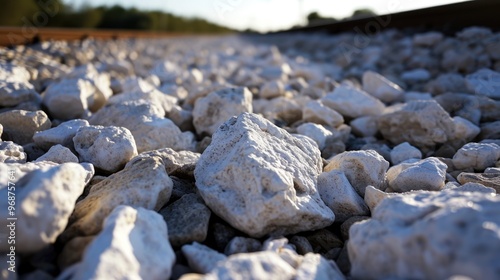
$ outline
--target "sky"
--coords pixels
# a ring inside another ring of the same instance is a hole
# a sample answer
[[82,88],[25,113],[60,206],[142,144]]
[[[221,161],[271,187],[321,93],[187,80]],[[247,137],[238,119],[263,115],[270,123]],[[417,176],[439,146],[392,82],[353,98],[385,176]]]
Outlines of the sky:
[[221,0],[65,0],[66,3],[73,4],[77,7],[85,4],[93,6],[118,4],[125,7],[134,7],[146,10],[160,10],[187,17],[200,17],[219,24],[240,30],[249,28],[263,32],[290,28],[294,25],[304,23],[308,13],[316,11],[321,15],[341,19],[349,16],[356,10],[362,8],[369,8],[381,15],[427,7],[467,1],[468,0],[340,0]]

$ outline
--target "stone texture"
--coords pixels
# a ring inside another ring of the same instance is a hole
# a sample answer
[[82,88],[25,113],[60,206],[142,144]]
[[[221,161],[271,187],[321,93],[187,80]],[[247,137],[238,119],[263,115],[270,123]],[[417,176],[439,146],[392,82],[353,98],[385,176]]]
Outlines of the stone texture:
[[305,280],[316,279],[314,280],[326,279],[339,280],[346,279],[334,261],[325,259],[320,254],[307,253],[304,257],[296,271],[296,276],[292,279],[299,280]]
[[0,81],[0,106],[5,107],[13,107],[23,103],[32,102],[37,104],[41,103],[41,98],[39,94],[35,90],[32,84],[28,82],[24,81],[15,81],[10,82],[6,81]]
[[370,116],[366,116],[364,117],[360,117],[355,119],[350,122],[350,125],[354,134],[359,136],[362,137],[375,137],[378,132],[377,121],[376,117]]
[[252,112],[252,93],[246,88],[243,87],[239,88],[228,88],[216,91],[211,93],[205,97],[197,99],[193,111],[193,124],[196,130],[199,135],[205,134],[212,135],[218,128],[221,125],[233,116],[237,116],[244,112]]
[[273,81],[267,82],[262,85],[260,89],[259,95],[261,98],[270,99],[276,97],[281,96],[285,94],[285,87],[283,83],[284,82],[277,80],[279,81]]
[[217,266],[219,262],[223,262],[228,258],[224,255],[204,245],[200,244],[194,241],[193,244],[187,245],[182,246],[182,252],[188,263],[190,268],[199,273],[205,274],[211,271]]
[[186,194],[176,201],[160,211],[168,226],[169,230],[169,239],[172,246],[177,247],[194,241],[201,242],[205,241],[207,234],[211,212],[200,197],[195,194]]
[[78,157],[71,152],[71,150],[63,146],[58,144],[59,145],[52,146],[47,153],[46,153],[37,159],[36,161],[50,161],[61,164],[64,163],[68,163],[70,162],[77,163],[79,162]]
[[43,131],[35,132],[33,139],[34,143],[39,147],[45,150],[49,150],[53,146],[59,144],[74,150],[73,136],[74,137],[80,127],[89,126],[88,120],[78,119],[67,121],[62,123],[57,126]]
[[322,202],[316,188],[316,177],[321,171],[321,160],[320,153],[315,144],[307,138],[298,139],[258,115],[243,113],[238,117],[232,118],[219,128],[213,136],[212,143],[205,151],[198,162],[195,171],[196,184],[203,198],[212,211],[238,229],[254,237],[260,237],[268,233],[287,234],[326,227],[333,222],[334,216],[330,209]]
[[358,222],[364,221],[365,220],[370,219],[370,216],[353,216],[351,217],[341,224],[340,229],[342,238],[346,241],[349,239],[349,231],[352,225]]
[[97,126],[84,126],[79,128],[73,140],[75,148],[79,155],[81,162],[91,162],[95,167],[108,172],[115,172],[123,168],[130,159],[137,155],[137,148],[134,138],[128,129],[121,127],[107,126],[109,127]]
[[463,142],[469,142],[471,141],[480,133],[481,129],[477,126],[468,120],[458,116],[454,116],[453,120],[455,124],[455,139],[456,139]]
[[83,79],[62,79],[62,80],[49,86],[43,94],[43,103],[48,108],[50,115],[57,119],[68,120],[82,117],[89,108],[93,102],[95,88],[90,81]]
[[325,125],[331,127],[337,127],[344,123],[344,117],[334,110],[328,107],[323,105],[320,101],[314,100],[314,101],[307,102],[302,111],[302,117],[304,121],[309,122]]
[[482,174],[478,173],[469,173],[463,172],[458,175],[457,179],[461,184],[472,183],[478,183],[483,185],[487,187],[493,188],[498,193],[500,193],[500,175],[497,173],[486,173]]
[[2,141],[4,142],[0,142],[0,162],[9,163],[25,163],[27,160],[27,156],[22,146],[18,145],[15,143],[11,141]]
[[[378,123],[379,130],[385,138],[395,144],[399,144],[404,142],[408,142],[412,145],[418,148],[432,148],[439,143],[444,143],[453,137],[455,124],[448,114],[439,104],[433,101],[411,101],[407,103],[400,110],[380,116]],[[403,131],[406,133],[401,133]]]
[[392,164],[395,165],[399,164],[407,160],[411,159],[415,159],[419,160],[422,159],[422,154],[420,150],[412,146],[407,142],[405,142],[398,145],[391,150],[390,155]]
[[63,249],[59,255],[57,261],[58,267],[62,270],[71,266],[72,265],[77,263],[81,261],[84,254],[85,250],[90,243],[94,240],[95,236],[87,236],[85,237],[76,237],[71,240],[67,243],[65,245]]
[[[65,229],[77,199],[83,191],[86,182],[87,172],[80,164],[68,163],[50,167],[45,167],[29,172],[25,175],[15,172],[9,173],[9,177],[20,178],[16,183],[15,180],[2,180],[1,194],[6,198],[8,197],[8,192],[15,192],[16,202],[15,208],[16,226],[16,253],[33,253],[56,241],[56,239]],[[8,200],[4,199],[0,203],[3,209],[0,213],[2,224],[0,251],[6,252],[10,246],[6,241],[9,235],[7,218],[12,216],[8,210]],[[6,183],[15,181],[15,185]]]
[[97,184],[93,185],[88,195],[76,204],[75,210],[70,219],[70,225],[63,235],[63,240],[69,240],[76,236],[82,236],[95,235],[101,230],[102,222],[118,205],[127,205],[135,207],[141,207],[157,211],[168,202],[171,194],[173,185],[172,181],[167,174],[161,160],[153,157],[154,158],[146,158],[108,177]]
[[36,111],[12,110],[0,114],[0,122],[3,127],[2,139],[15,142],[16,144],[23,145],[33,142],[33,135],[38,131],[42,131],[51,128],[51,122],[46,114],[42,111]]
[[169,278],[176,258],[168,239],[168,229],[161,216],[153,211],[142,208],[133,208],[129,206],[120,205],[111,212],[102,225],[103,229],[89,245],[85,252],[82,260],[77,266],[71,279],[142,279],[161,280]]
[[366,151],[351,151],[342,153],[333,157],[324,169],[324,172],[329,172],[333,170],[338,170],[343,171],[350,183],[361,197],[364,197],[365,189],[369,184],[379,189],[385,189],[386,185],[385,178],[385,174],[390,164],[379,154],[371,149]]
[[258,240],[251,238],[237,236],[233,238],[227,243],[227,244],[224,250],[224,254],[228,256],[236,254],[245,253],[249,253],[254,252],[261,251],[262,247],[262,243]]
[[90,124],[95,125],[124,127],[128,129],[134,137],[137,147],[138,153],[164,148],[171,148],[177,151],[182,150],[195,150],[195,142],[193,133],[189,132],[183,132],[170,120],[164,117],[165,113],[163,109],[144,100],[139,101],[130,101],[114,104],[110,104],[106,106],[93,115],[89,120]]
[[333,133],[321,125],[312,123],[305,123],[297,127],[297,132],[302,135],[304,135],[314,140],[318,146],[320,150],[323,150],[328,140],[328,138],[333,137]]
[[352,266],[351,275],[356,278],[386,279],[391,278],[418,279],[446,279],[454,275],[461,275],[476,279],[494,279],[498,274],[500,264],[497,260],[500,249],[498,230],[500,223],[500,199],[491,194],[478,191],[462,191],[459,188],[440,192],[429,192],[419,191],[383,200],[373,213],[370,220],[351,226],[348,250]]
[[494,167],[496,162],[500,159],[500,146],[495,144],[481,143],[468,143],[458,150],[456,154],[453,157],[453,164],[457,169],[461,169],[472,168],[478,171],[482,171],[489,167]]
[[424,190],[437,191],[442,189],[445,184],[447,165],[436,158],[430,157],[419,161],[415,160],[408,162],[401,163],[390,168],[387,172],[387,179],[390,189],[396,192],[406,192],[414,190]]
[[321,98],[322,103],[327,106],[343,115],[345,117],[355,118],[363,116],[374,115],[381,115],[385,107],[381,101],[363,91],[347,85],[341,85],[332,92],[327,94],[325,97]]
[[200,154],[188,151],[181,151],[177,152],[172,149],[168,148],[156,150],[144,152],[135,157],[128,162],[127,165],[131,165],[136,161],[145,158],[155,156],[161,158],[168,174],[172,176],[191,177],[194,175],[194,171],[196,164],[200,158]]
[[369,215],[369,210],[362,198],[354,189],[349,182],[343,171],[336,169],[330,170],[332,171],[320,174],[318,178],[318,191],[322,199],[325,203],[335,214],[336,222],[343,222],[353,216]]
[[365,71],[362,78],[363,90],[373,96],[385,103],[390,103],[401,100],[403,96],[404,92],[398,85],[390,81],[383,76],[375,72],[371,71]]
[[203,278],[204,280],[227,279],[239,279],[243,280],[258,279],[266,279],[287,280],[291,279],[295,274],[295,269],[282,259],[277,253],[269,251],[261,252],[231,255],[226,261],[217,264],[219,265]]

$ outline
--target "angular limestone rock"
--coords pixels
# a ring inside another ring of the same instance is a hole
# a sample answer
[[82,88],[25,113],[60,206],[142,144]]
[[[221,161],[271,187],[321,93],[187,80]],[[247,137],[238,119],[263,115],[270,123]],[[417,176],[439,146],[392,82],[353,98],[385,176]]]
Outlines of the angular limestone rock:
[[33,137],[34,143],[39,147],[45,150],[49,150],[53,146],[59,144],[74,150],[73,136],[74,137],[80,127],[89,126],[88,120],[78,119],[74,120],[66,121],[53,128],[48,129],[43,131],[36,132]]
[[367,93],[351,86],[341,85],[321,99],[322,103],[327,106],[343,115],[351,118],[355,118],[363,116],[376,115],[382,114],[385,107],[381,101]]
[[51,122],[45,112],[39,111],[11,110],[0,114],[0,122],[3,127],[2,139],[15,142],[16,144],[23,145],[33,142],[33,135],[38,131],[48,130],[51,126]]
[[26,163],[27,159],[27,155],[24,151],[23,147],[11,141],[2,141],[4,142],[0,142],[0,162],[9,163]]
[[421,190],[438,191],[442,189],[445,184],[447,165],[436,158],[431,157],[418,161],[407,162],[401,163],[390,168],[387,172],[387,179],[389,187],[396,192],[408,192],[414,190]]

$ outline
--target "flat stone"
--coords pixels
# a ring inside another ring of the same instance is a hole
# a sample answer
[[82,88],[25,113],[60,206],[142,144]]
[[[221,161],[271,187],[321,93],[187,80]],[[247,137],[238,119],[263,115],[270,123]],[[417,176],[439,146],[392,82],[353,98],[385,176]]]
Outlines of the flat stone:
[[422,154],[420,150],[412,146],[407,142],[405,142],[398,145],[392,149],[390,153],[391,161],[393,165],[396,165],[410,159],[416,159],[420,160],[422,158]]
[[358,216],[369,215],[369,210],[362,198],[354,189],[349,182],[343,171],[336,169],[331,170],[331,171],[320,174],[318,178],[318,190],[321,197],[325,203],[335,214],[336,222],[343,222],[353,216]]
[[12,141],[20,145],[24,145],[33,142],[33,135],[38,131],[42,131],[51,128],[51,122],[46,114],[42,111],[36,111],[12,110],[0,114],[0,122],[3,127],[2,139],[5,141]]
[[369,94],[363,91],[347,85],[341,85],[332,92],[327,94],[325,97],[321,98],[321,102],[325,105],[338,112],[345,117],[355,118],[363,116],[376,115],[381,115],[385,107],[382,102]]
[[442,189],[445,185],[446,173],[448,166],[436,158],[430,157],[419,161],[417,160],[401,163],[390,168],[387,172],[387,179],[389,187],[396,192],[408,192],[414,190],[422,190],[437,191]]
[[4,141],[0,142],[0,162],[9,163],[26,163],[27,159],[27,155],[24,151],[23,147],[11,141]]
[[[430,149],[439,143],[444,143],[454,137],[454,131],[455,125],[452,119],[444,109],[433,100],[430,101],[410,101],[400,109],[390,113],[379,116],[378,123],[379,130],[385,138],[395,144],[406,142],[421,149],[426,148]],[[401,133],[402,130],[406,133]]]
[[454,275],[462,275],[475,279],[494,279],[498,273],[500,266],[498,259],[500,248],[498,229],[500,225],[500,199],[490,193],[462,191],[459,188],[440,192],[417,191],[383,200],[375,209],[370,220],[351,226],[348,247],[349,258],[352,264],[351,275],[356,278],[367,278],[386,279],[391,278],[410,279],[446,279]]
[[234,117],[219,128],[213,136],[212,142],[202,155],[196,166],[195,173],[196,184],[203,198],[212,211],[236,228],[253,237],[260,237],[270,233],[279,234],[291,234],[302,231],[322,228],[331,224],[334,219],[333,213],[321,200],[317,191],[316,178],[321,171],[322,161],[317,147],[308,137],[298,138],[277,127],[258,115],[243,113],[238,118]]
[[76,280],[83,279],[140,279],[163,280],[169,278],[175,261],[175,255],[169,242],[167,226],[160,215],[153,211],[141,208],[133,208],[129,206],[120,205],[113,210],[105,220],[102,226],[102,230],[88,246],[81,261],[77,266],[71,278]]
[[[81,165],[73,163],[68,163],[50,167],[42,167],[29,172],[24,175],[11,167],[1,173],[9,174],[8,180],[1,180],[6,184],[0,187],[0,193],[8,198],[8,192],[16,192],[16,200],[15,215],[17,219],[15,228],[16,244],[16,252],[23,253],[35,253],[46,246],[55,242],[57,237],[62,233],[75,206],[76,201],[83,191],[86,182],[87,172]],[[8,223],[7,218],[12,217],[7,210],[9,205],[6,198],[0,204],[5,210],[0,212],[3,223],[2,227],[7,228]],[[0,245],[0,251],[8,252],[11,245],[3,241]],[[2,230],[2,240],[6,240],[10,233],[6,230]],[[15,185],[6,183],[12,181]]]
[[385,103],[390,103],[401,100],[403,98],[404,92],[398,85],[392,82],[383,76],[375,72],[371,71],[366,71],[363,75],[362,80],[363,90],[373,96]]
[[159,212],[165,220],[169,229],[169,239],[172,246],[177,247],[194,241],[198,242],[202,242],[206,239],[211,212],[200,197],[195,194],[187,194],[182,197]]
[[79,163],[78,157],[76,155],[71,152],[71,150],[63,146],[58,144],[59,145],[52,146],[45,154],[38,158],[37,159],[36,161],[51,161],[59,164],[72,162],[75,163]]
[[252,112],[252,94],[247,88],[241,87],[239,88],[228,88],[213,92],[206,96],[197,100],[193,110],[193,124],[196,129],[196,132],[200,135],[204,133],[211,135],[218,129],[218,127],[231,118],[245,112]]
[[324,172],[329,172],[333,170],[338,170],[343,171],[350,183],[361,197],[364,197],[365,189],[369,184],[379,189],[385,189],[386,185],[385,178],[385,174],[390,164],[379,154],[371,149],[366,151],[351,151],[342,153],[333,157],[324,169]]
[[172,191],[173,184],[164,167],[160,159],[154,157],[152,158],[146,158],[108,177],[97,184],[93,185],[88,195],[76,204],[75,209],[70,219],[70,225],[63,235],[61,240],[69,240],[77,236],[87,236],[97,234],[102,228],[102,223],[107,216],[119,205],[130,205],[136,207],[141,207],[157,211],[168,202]]
[[98,126],[84,126],[79,128],[73,140],[75,148],[79,155],[81,162],[91,162],[95,167],[105,171],[113,173],[123,168],[128,161],[137,155],[137,148],[134,138],[128,129],[122,127],[106,126],[108,127]]
[[49,150],[53,146],[59,144],[74,150],[74,146],[73,139],[77,132],[80,127],[89,126],[88,120],[76,119],[64,122],[55,127],[42,131],[35,132],[33,139],[34,143],[39,147],[45,150]]
[[463,172],[458,175],[457,180],[462,184],[471,183],[478,183],[483,185],[487,187],[493,188],[498,193],[500,193],[500,174],[498,173],[482,173],[484,174],[476,173],[469,173]]
[[307,103],[302,112],[302,117],[304,121],[324,125],[335,128],[344,123],[344,117],[334,110],[328,107],[323,105],[320,101],[315,100]]

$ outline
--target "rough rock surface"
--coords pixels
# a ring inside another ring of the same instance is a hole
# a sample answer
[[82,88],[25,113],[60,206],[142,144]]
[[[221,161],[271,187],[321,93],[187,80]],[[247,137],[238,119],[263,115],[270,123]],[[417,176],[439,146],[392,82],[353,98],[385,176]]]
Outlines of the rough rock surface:
[[23,145],[33,142],[33,135],[38,131],[42,131],[51,128],[51,122],[45,112],[41,111],[36,111],[12,110],[0,114],[0,122],[3,127],[2,139],[15,142],[16,144]]
[[221,126],[213,136],[212,143],[202,155],[195,169],[196,184],[203,198],[212,211],[227,221],[236,228],[252,236],[259,237],[269,233],[286,234],[325,227],[333,222],[334,216],[330,209],[322,202],[317,192],[316,178],[321,171],[321,162],[319,150],[310,140],[298,139],[259,116],[243,112],[239,117],[231,119]]
[[188,176],[190,177],[193,176],[196,164],[200,158],[200,154],[189,151],[181,151],[177,152],[172,149],[168,148],[156,150],[144,152],[135,157],[128,162],[127,165],[133,164],[134,162],[143,158],[156,156],[162,159],[164,165],[168,174],[174,176],[179,176],[183,177]]
[[37,159],[36,161],[50,161],[61,164],[64,163],[70,163],[68,162],[78,163],[79,161],[77,156],[71,152],[71,150],[63,146],[58,144],[59,145],[52,146],[47,153],[46,153]]
[[385,177],[386,172],[389,167],[389,163],[379,154],[371,149],[366,151],[351,151],[342,153],[333,157],[324,169],[325,172],[329,172],[333,170],[342,170],[350,183],[361,197],[364,197],[365,190],[368,185],[376,186],[376,188],[384,190],[386,186]]
[[172,181],[166,172],[161,160],[153,157],[154,158],[146,158],[106,178],[92,187],[87,197],[77,203],[75,207],[75,210],[70,219],[70,224],[68,228],[64,233],[64,239],[68,240],[76,236],[85,236],[97,234],[101,230],[102,222],[118,205],[128,205],[134,207],[141,207],[157,211],[169,200],[172,190],[173,185]]
[[302,113],[303,121],[310,122],[314,123],[321,124],[331,127],[337,127],[345,122],[343,116],[334,110],[328,107],[323,105],[320,101],[315,100],[307,103],[303,109]]
[[25,163],[27,159],[27,155],[24,151],[23,147],[11,141],[2,141],[4,142],[0,142],[0,162],[9,163]]
[[500,224],[500,199],[491,194],[478,191],[462,191],[458,189],[439,192],[429,192],[419,191],[383,200],[373,213],[371,219],[351,226],[348,248],[349,255],[352,265],[352,276],[358,278],[384,279],[388,278],[423,279],[446,279],[454,275],[461,275],[475,279],[495,279],[500,269],[500,264],[497,259],[500,243],[498,232]]
[[224,255],[204,245],[200,244],[194,241],[193,244],[187,245],[182,246],[182,252],[187,260],[190,267],[195,271],[199,273],[208,273],[216,267],[218,263],[226,260],[228,258]]
[[176,201],[160,211],[159,213],[164,217],[169,229],[169,238],[171,245],[177,247],[195,241],[202,242],[206,239],[211,212],[200,197],[195,194],[186,194]]
[[467,76],[465,81],[468,89],[475,94],[482,95],[496,99],[500,99],[500,88],[498,82],[500,79],[500,73],[489,69],[481,69],[474,73]]
[[134,138],[128,129],[121,127],[107,126],[109,127],[97,126],[82,126],[77,132],[73,139],[75,149],[78,153],[81,161],[93,163],[95,167],[108,172],[115,172],[123,168],[130,159],[137,155],[137,148]]
[[[68,163],[50,167],[44,167],[30,172],[23,176],[9,168],[9,179],[1,182],[0,193],[6,198],[8,197],[8,192],[15,192],[16,210],[7,211],[9,205],[7,199],[1,201],[0,206],[5,210],[0,212],[2,220],[2,227],[0,247],[0,251],[7,252],[10,246],[6,241],[9,235],[7,218],[13,216],[17,218],[15,222],[15,230],[16,250],[20,253],[34,253],[46,246],[55,242],[57,237],[62,233],[75,206],[76,201],[83,191],[86,182],[87,172],[81,165],[73,163]],[[13,185],[6,182],[13,182],[10,177],[21,178]],[[15,215],[8,215],[11,211]]]
[[[378,123],[379,130],[385,138],[395,144],[399,144],[404,142],[408,142],[418,148],[432,148],[439,143],[444,143],[454,136],[454,125],[453,121],[446,111],[437,103],[433,101],[411,101],[407,103],[400,110],[380,116]],[[401,133],[402,130],[406,133]]]
[[457,180],[462,184],[470,183],[470,182],[474,183],[478,183],[496,190],[497,194],[500,194],[500,177],[499,173],[486,173],[482,174],[476,173],[469,173],[463,172],[458,175]]
[[52,117],[63,120],[68,120],[82,117],[93,101],[94,87],[90,81],[82,79],[64,79],[59,82],[52,85],[45,90],[43,97],[43,103],[48,109]]
[[305,135],[315,141],[321,151],[324,149],[327,142],[333,135],[333,133],[321,125],[312,123],[305,123],[297,127],[297,132],[302,135]]
[[390,155],[392,164],[395,165],[410,159],[416,159],[420,160],[422,158],[422,154],[421,151],[416,148],[412,146],[407,142],[405,142],[398,145],[391,150]]
[[212,135],[218,128],[218,127],[232,117],[237,116],[244,112],[248,112],[252,113],[252,94],[246,87],[241,87],[239,88],[228,88],[216,91],[211,93],[205,97],[196,100],[193,111],[193,124],[198,134],[207,133],[205,134]]
[[167,227],[160,215],[153,211],[142,208],[134,208],[122,205],[115,208],[109,215],[102,226],[102,230],[88,246],[82,260],[77,266],[71,279],[146,279],[157,280],[169,278],[176,258],[168,239],[168,232]]
[[445,184],[447,165],[435,158],[430,157],[419,161],[415,160],[414,161],[401,163],[390,168],[387,172],[387,179],[389,188],[396,192],[408,192],[414,190],[422,190],[437,191],[442,189]]
[[363,75],[362,80],[363,90],[368,93],[385,103],[390,103],[401,100],[404,94],[404,92],[399,86],[385,78],[385,77],[375,72],[371,71],[366,71]]
[[495,144],[483,143],[468,143],[458,150],[456,154],[453,157],[453,164],[457,169],[461,169],[472,168],[478,171],[482,171],[489,167],[493,167],[500,158],[500,146]]

